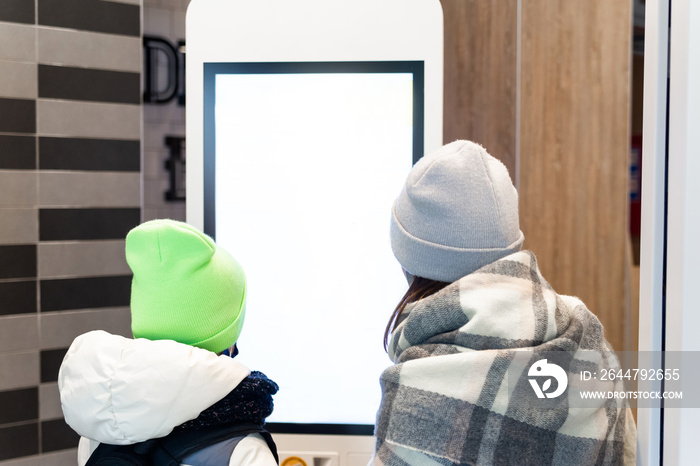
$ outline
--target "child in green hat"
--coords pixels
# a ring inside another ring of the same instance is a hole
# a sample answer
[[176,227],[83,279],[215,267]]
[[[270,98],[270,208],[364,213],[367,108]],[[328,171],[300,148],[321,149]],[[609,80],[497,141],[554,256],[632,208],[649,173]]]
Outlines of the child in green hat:
[[277,465],[272,440],[262,426],[273,409],[272,395],[277,392],[277,385],[260,372],[252,372],[229,355],[240,335],[245,313],[246,283],[242,268],[229,253],[220,247],[209,237],[188,224],[171,220],[154,220],[143,224],[130,231],[126,239],[126,259],[134,274],[131,293],[132,329],[135,339],[130,339],[100,331],[89,332],[76,338],[67,353],[60,370],[58,380],[62,407],[66,421],[81,437],[78,454],[79,465],[85,465],[91,456],[102,456],[105,447],[93,454],[100,444],[119,445],[136,445],[156,439],[188,438],[206,432],[246,425],[252,433],[238,433],[192,453],[181,459],[182,464],[206,464],[218,458],[223,464],[260,465]]

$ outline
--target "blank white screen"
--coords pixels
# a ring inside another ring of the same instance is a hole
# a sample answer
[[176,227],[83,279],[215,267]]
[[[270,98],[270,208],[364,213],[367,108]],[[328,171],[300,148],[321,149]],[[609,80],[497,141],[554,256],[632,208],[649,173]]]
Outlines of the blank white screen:
[[408,73],[217,74],[215,119],[216,133],[216,240],[242,263],[248,282],[246,320],[239,343],[242,363],[265,373],[280,385],[270,422],[301,423],[373,424],[380,399],[379,374],[390,362],[381,344],[387,319],[407,287],[399,266],[391,252],[388,233],[390,209],[413,162],[412,75]]

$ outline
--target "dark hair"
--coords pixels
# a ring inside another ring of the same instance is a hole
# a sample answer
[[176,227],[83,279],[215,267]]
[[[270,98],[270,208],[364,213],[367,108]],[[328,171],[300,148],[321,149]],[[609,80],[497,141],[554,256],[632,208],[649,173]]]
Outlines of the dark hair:
[[391,316],[384,333],[384,338],[383,342],[385,351],[388,350],[389,337],[393,332],[400,321],[406,306],[410,303],[418,301],[431,295],[439,291],[451,283],[438,281],[421,277],[414,277],[407,291],[396,307]]

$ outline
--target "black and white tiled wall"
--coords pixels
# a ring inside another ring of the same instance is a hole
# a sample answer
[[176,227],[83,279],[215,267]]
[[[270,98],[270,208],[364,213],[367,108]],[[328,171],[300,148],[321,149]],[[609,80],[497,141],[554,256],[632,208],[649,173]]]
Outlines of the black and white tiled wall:
[[142,118],[141,91],[141,32],[142,0],[0,0],[0,466],[74,465],[77,436],[63,421],[56,382],[58,368],[69,344],[79,333],[98,328],[130,336],[128,303],[131,274],[124,258],[124,235],[141,221],[141,162]]

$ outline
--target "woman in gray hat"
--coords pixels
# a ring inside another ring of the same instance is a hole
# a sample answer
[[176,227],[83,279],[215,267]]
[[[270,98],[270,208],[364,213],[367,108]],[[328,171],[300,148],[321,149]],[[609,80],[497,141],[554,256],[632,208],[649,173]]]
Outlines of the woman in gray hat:
[[[593,371],[619,367],[599,321],[578,298],[557,294],[540,274],[534,254],[522,249],[524,237],[519,227],[518,197],[505,166],[472,141],[455,141],[422,158],[411,171],[394,205],[390,231],[392,248],[407,277],[410,287],[391,316],[385,334],[385,346],[394,364],[381,375],[382,399],[376,422],[374,465],[477,465],[504,464],[533,465],[635,464],[636,428],[627,403],[617,398],[591,401],[584,407],[575,398],[584,386],[578,375],[582,366]],[[624,390],[620,382],[606,388]]]

